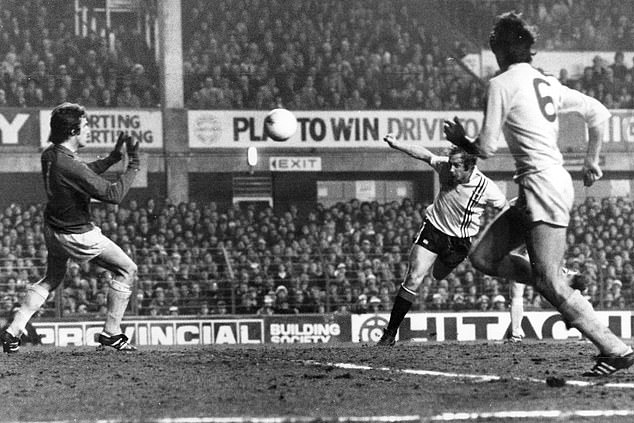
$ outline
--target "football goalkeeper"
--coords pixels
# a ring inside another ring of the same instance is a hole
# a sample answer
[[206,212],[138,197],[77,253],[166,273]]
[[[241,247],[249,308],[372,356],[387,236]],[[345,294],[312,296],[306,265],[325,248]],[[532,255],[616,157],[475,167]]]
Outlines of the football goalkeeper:
[[[41,159],[45,190],[48,200],[44,214],[45,221],[44,234],[48,252],[46,273],[43,279],[29,286],[24,300],[9,326],[0,335],[4,353],[16,353],[20,345],[20,337],[32,316],[45,302],[50,292],[54,290],[63,282],[69,259],[80,261],[91,260],[114,274],[107,297],[107,314],[104,329],[97,339],[101,347],[111,347],[117,350],[130,351],[136,349],[122,332],[120,325],[131,294],[131,287],[138,267],[118,245],[102,234],[100,229],[91,222],[89,206],[92,198],[108,203],[119,204],[128,192],[139,169],[138,143],[122,133],[117,140],[114,150],[106,158],[89,163],[81,162],[77,156],[77,150],[86,145],[90,132],[85,108],[77,104],[64,103],[53,109],[50,120],[50,145],[42,154]],[[99,176],[114,164],[121,161],[125,144],[129,164],[124,173],[113,183]]]

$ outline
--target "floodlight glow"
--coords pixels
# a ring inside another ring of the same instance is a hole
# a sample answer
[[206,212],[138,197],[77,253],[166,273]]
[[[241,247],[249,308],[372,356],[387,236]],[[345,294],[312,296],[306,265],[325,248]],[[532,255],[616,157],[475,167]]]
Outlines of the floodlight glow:
[[256,166],[258,161],[258,155],[257,148],[253,146],[247,148],[247,162],[249,166]]

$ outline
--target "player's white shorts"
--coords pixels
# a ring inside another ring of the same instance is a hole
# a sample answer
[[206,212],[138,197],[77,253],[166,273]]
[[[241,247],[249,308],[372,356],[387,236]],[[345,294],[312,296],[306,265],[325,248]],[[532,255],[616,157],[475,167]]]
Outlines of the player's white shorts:
[[114,242],[101,233],[100,228],[96,227],[86,232],[78,234],[65,234],[56,232],[46,225],[44,232],[49,256],[64,258],[71,258],[81,262],[90,260],[100,255],[107,247],[111,246]]
[[518,207],[524,207],[531,222],[546,222],[557,226],[568,227],[570,214],[574,201],[574,189],[571,175],[561,166],[556,166],[534,173],[527,174],[516,181],[519,187]]

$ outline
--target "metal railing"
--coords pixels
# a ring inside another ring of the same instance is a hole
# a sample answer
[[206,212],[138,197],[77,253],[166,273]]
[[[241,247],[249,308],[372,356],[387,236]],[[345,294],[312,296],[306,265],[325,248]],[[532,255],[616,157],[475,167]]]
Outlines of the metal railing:
[[[128,311],[128,315],[192,315],[278,313],[313,313],[390,311],[393,298],[406,270],[407,252],[398,251],[379,254],[323,252],[319,251],[309,254],[271,256],[222,247],[200,251],[200,257],[194,259],[187,252],[167,251],[142,257],[136,252],[133,257],[139,266]],[[419,298],[413,310],[450,310],[483,309],[478,301],[486,295],[491,305],[495,297],[502,295],[508,303],[507,281],[486,277],[473,270],[467,260],[443,281],[425,280],[419,291]],[[92,265],[70,262],[64,284],[51,294],[40,314],[52,317],[81,316],[104,316],[108,284],[113,275]],[[23,298],[27,285],[36,281],[45,274],[42,258],[30,257],[19,259],[0,259],[0,313],[8,314]],[[614,262],[608,261],[597,266],[596,278],[586,275],[590,286],[584,293],[598,309],[632,308],[631,288],[628,275],[624,276],[625,283],[618,278],[623,274],[613,271]],[[526,302],[528,309],[540,301],[531,299]]]

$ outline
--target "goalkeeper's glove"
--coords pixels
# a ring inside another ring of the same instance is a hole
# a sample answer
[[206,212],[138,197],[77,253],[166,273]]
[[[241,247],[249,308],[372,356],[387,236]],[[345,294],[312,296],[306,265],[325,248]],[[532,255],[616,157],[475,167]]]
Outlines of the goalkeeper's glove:
[[138,151],[139,149],[139,141],[133,141],[131,136],[126,136],[125,142],[126,144],[126,150],[128,157],[128,168],[138,170],[140,169],[140,160]]
[[121,160],[123,153],[123,147],[126,141],[126,137],[125,133],[121,132],[120,132],[114,148],[110,155],[112,158],[118,161]]

